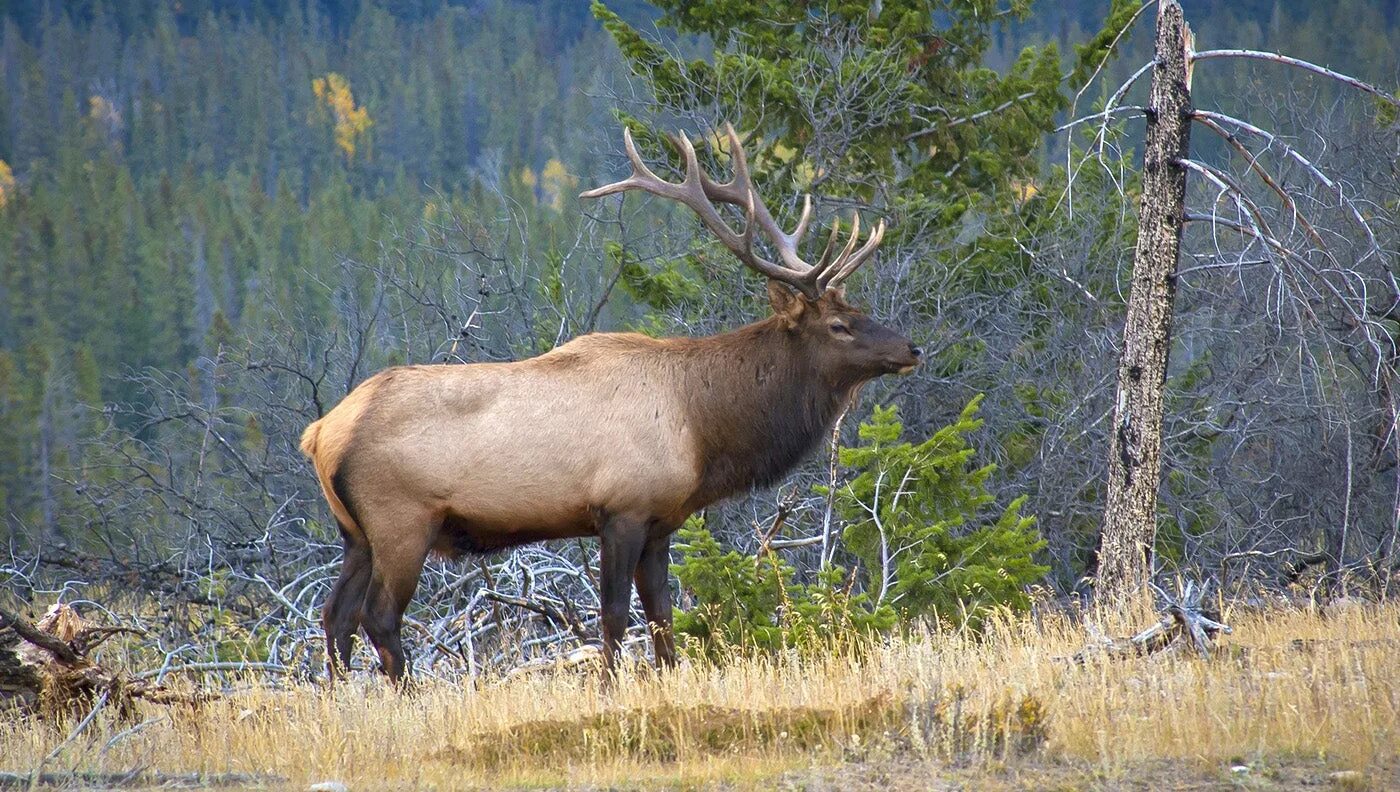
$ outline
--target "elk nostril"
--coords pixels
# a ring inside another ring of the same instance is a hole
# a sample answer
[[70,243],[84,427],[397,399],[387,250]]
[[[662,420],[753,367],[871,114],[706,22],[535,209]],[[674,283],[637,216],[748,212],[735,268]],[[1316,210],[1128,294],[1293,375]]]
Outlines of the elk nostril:
[[920,357],[922,353],[921,349],[911,344],[909,348],[910,353],[916,358]]

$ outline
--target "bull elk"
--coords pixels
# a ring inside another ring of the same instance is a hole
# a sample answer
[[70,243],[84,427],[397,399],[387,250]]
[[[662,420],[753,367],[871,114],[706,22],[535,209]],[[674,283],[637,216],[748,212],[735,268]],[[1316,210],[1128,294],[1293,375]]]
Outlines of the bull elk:
[[[646,167],[628,133],[624,144],[634,172],[624,180],[583,193],[587,199],[636,189],[679,202],[697,213],[705,226],[744,264],[767,277],[772,316],[728,333],[707,337],[657,339],[634,333],[586,334],[537,357],[517,362],[393,367],[370,377],[303,433],[300,447],[311,460],[344,542],[343,566],[323,609],[330,677],[349,663],[352,636],[362,626],[390,679],[399,680],[406,670],[400,623],[430,551],[450,557],[487,553],[542,540],[596,535],[601,545],[601,615],[605,662],[611,670],[626,626],[634,579],[660,665],[675,663],[668,573],[670,536],[693,512],[735,493],[775,483],[818,443],[862,384],[881,375],[912,370],[921,353],[905,338],[846,303],[841,283],[872,255],[885,233],[883,220],[859,247],[859,215],[845,245],[839,245],[839,222],[815,265],[801,259],[798,248],[812,215],[810,195],[794,232],[785,233],[755,193],[738,136],[727,128],[734,177],[719,184],[702,172],[690,141],[681,134],[671,140],[684,158],[685,180],[665,182]],[[748,219],[744,232],[735,232],[715,204],[736,205]],[[762,233],[777,254],[775,262],[754,251],[754,233]]]

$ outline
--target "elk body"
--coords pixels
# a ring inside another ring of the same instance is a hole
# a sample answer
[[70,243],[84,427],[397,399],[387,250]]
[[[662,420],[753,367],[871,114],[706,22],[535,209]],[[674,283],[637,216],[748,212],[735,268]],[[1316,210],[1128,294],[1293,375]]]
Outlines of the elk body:
[[[583,194],[585,198],[638,189],[687,204],[742,262],[768,277],[772,317],[712,337],[656,339],[633,333],[596,333],[582,336],[538,357],[517,362],[395,367],[367,379],[303,434],[301,448],[310,457],[344,540],[343,568],[323,609],[330,677],[349,662],[353,634],[363,627],[389,677],[398,680],[407,668],[399,628],[429,552],[457,558],[543,540],[596,535],[601,546],[600,593],[605,662],[611,668],[626,626],[634,580],[651,632],[658,664],[674,663],[668,566],[670,536],[693,512],[735,493],[776,482],[819,442],[860,386],[876,376],[913,369],[920,353],[908,340],[845,303],[840,285],[874,250],[884,230],[881,223],[858,250],[859,224],[839,250],[836,233],[815,266],[798,258],[798,244],[810,217],[810,200],[794,233],[783,232],[753,192],[739,140],[729,129],[735,178],[718,185],[702,173],[688,139],[674,140],[686,159],[686,179],[678,184],[662,181],[645,166],[628,134],[625,144],[635,172],[627,179]],[[744,209],[748,228],[736,234],[716,210],[715,201]],[[779,263],[762,258],[751,247],[756,230],[779,252]]]

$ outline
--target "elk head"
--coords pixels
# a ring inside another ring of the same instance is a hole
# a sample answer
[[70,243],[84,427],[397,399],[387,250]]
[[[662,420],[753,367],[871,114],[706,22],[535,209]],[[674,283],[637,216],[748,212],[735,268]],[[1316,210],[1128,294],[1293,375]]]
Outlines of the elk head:
[[[705,227],[748,267],[768,278],[768,292],[775,318],[807,356],[809,364],[834,386],[854,385],[887,373],[907,373],[918,364],[921,351],[897,332],[873,320],[845,301],[842,283],[872,256],[884,237],[885,222],[879,221],[864,243],[860,244],[860,214],[855,215],[851,232],[842,246],[840,221],[835,222],[820,258],[813,265],[802,258],[798,250],[812,219],[811,195],[804,196],[803,214],[791,234],[781,228],[754,189],[741,142],[732,125],[725,124],[734,171],[729,182],[717,183],[701,170],[694,148],[684,133],[668,136],[673,146],[684,156],[685,178],[681,183],[666,182],[651,171],[639,155],[629,130],[624,129],[624,145],[634,172],[626,179],[582,193],[582,198],[593,198],[636,189],[679,202],[695,212]],[[736,232],[718,210],[716,203],[736,206],[746,214],[745,230]],[[756,233],[762,233],[778,256],[776,262],[759,254],[753,246]]]

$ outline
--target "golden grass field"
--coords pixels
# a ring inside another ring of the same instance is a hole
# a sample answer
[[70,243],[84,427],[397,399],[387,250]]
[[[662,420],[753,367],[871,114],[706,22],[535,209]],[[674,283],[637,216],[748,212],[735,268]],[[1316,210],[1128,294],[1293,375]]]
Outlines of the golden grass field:
[[[1328,613],[1287,610],[1225,614],[1235,630],[1210,661],[1187,654],[1066,662],[1087,640],[1084,628],[1059,617],[996,624],[985,638],[932,635],[871,647],[854,659],[733,661],[719,668],[692,662],[671,673],[628,672],[608,691],[594,674],[566,670],[484,682],[474,689],[427,681],[405,696],[367,674],[328,692],[313,686],[278,688],[257,681],[194,710],[143,705],[135,724],[101,715],[44,764],[45,772],[121,772],[137,768],[171,773],[254,774],[271,778],[264,787],[301,789],[331,779],[354,789],[405,788],[615,787],[844,789],[947,788],[1045,789],[1132,788],[1294,788],[1294,784],[1387,789],[1400,781],[1400,606],[1375,604]],[[74,722],[50,726],[10,719],[0,725],[0,770],[27,774],[69,737]]]

